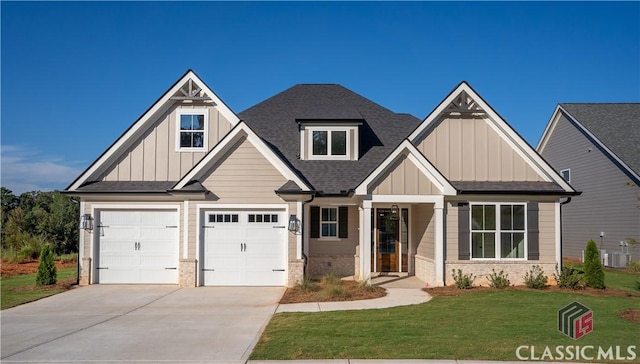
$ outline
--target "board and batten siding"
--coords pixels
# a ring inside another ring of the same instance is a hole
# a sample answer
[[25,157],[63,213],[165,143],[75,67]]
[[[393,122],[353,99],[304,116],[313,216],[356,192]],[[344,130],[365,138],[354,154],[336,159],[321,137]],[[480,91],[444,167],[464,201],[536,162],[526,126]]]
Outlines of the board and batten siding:
[[207,141],[209,150],[215,146],[229,131],[232,127],[231,123],[222,116],[215,106],[207,105],[188,105],[178,104],[170,109],[160,117],[125,151],[119,157],[103,174],[99,179],[106,181],[177,181],[185,174],[204,156],[206,152],[176,152],[177,115],[176,110],[181,109],[208,109]]
[[405,156],[403,156],[393,164],[385,178],[380,180],[372,189],[374,195],[429,195],[441,193],[437,187],[416,167],[414,163]]
[[[574,197],[570,203],[562,206],[563,227],[563,257],[580,258],[587,242],[594,239],[600,247],[600,231],[605,233],[603,248],[610,252],[620,252],[619,242],[631,238],[640,239],[640,186],[630,184],[632,180],[590,139],[562,114],[560,118],[549,136],[544,148],[538,152],[558,171],[570,168],[570,184],[578,191],[582,191],[582,195]],[[640,249],[629,249],[635,259],[640,259]]]
[[450,117],[440,121],[436,127],[422,140],[418,144],[418,148],[437,169],[450,181],[543,181],[544,179],[489,125],[490,121],[481,118],[459,117],[461,118]]

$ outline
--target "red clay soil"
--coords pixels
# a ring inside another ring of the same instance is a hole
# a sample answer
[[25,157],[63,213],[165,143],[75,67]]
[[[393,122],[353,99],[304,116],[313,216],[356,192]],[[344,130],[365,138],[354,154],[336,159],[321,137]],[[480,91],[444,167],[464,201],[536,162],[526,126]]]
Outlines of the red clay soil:
[[[16,263],[10,263],[3,260],[1,263],[1,276],[3,277],[19,275],[26,274],[32,274],[37,272],[39,261],[35,260]],[[56,267],[58,270],[63,269],[75,267],[77,266],[77,262],[64,262],[56,261]]]

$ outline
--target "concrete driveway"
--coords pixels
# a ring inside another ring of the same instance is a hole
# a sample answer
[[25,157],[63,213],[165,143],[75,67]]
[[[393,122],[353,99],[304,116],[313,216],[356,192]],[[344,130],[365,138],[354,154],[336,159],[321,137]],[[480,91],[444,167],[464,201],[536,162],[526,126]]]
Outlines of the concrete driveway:
[[275,310],[285,288],[271,287],[206,287],[183,289],[172,286],[122,286],[96,285],[80,288],[1,312],[1,358],[3,363],[41,361],[62,362],[122,361],[171,362],[243,362],[247,359],[261,332]]

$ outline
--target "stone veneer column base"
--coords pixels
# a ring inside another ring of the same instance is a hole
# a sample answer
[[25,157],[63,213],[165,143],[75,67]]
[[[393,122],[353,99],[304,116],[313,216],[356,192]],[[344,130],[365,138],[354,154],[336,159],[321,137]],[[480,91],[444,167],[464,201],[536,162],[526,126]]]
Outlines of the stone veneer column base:
[[297,260],[293,260],[289,261],[288,265],[288,269],[287,286],[289,287],[293,287],[298,284],[301,283],[304,278],[304,260],[301,259]]
[[178,283],[180,287],[187,288],[191,288],[196,287],[196,273],[197,259],[181,259],[179,266],[179,281]]
[[91,263],[92,259],[89,257],[85,257],[87,258],[82,258],[81,263],[81,267],[79,281],[79,285],[84,286],[91,284]]

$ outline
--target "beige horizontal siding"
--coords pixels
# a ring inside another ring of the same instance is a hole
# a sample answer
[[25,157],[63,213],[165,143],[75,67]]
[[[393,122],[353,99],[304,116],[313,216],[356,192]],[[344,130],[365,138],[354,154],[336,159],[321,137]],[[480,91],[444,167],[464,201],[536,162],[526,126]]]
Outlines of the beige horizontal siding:
[[464,117],[451,117],[443,120],[418,144],[418,148],[436,167],[446,177],[452,181],[544,181],[543,177],[539,176],[531,166],[489,125],[490,121],[482,118]]
[[445,213],[446,211],[446,237],[445,235],[446,243],[445,260],[458,260],[458,211],[457,202],[447,203]]
[[359,242],[359,232],[358,228],[359,222],[359,212],[357,206],[348,206],[348,210],[349,214],[348,219],[349,228],[348,231],[348,238],[338,239],[309,239],[309,256],[338,255],[356,255],[356,247]]
[[427,258],[434,259],[434,244],[435,240],[434,229],[435,226],[433,205],[421,204],[419,205],[412,205],[410,218],[411,234],[411,240],[416,246],[416,253],[421,256]]
[[551,261],[555,260],[555,239],[556,241],[555,232],[556,227],[555,216],[555,203],[539,203],[538,207],[539,209],[539,245],[540,261]]
[[204,174],[202,184],[215,195],[218,203],[282,203],[282,201],[274,192],[287,181],[280,173],[246,138],[242,138],[231,149],[227,154]]

